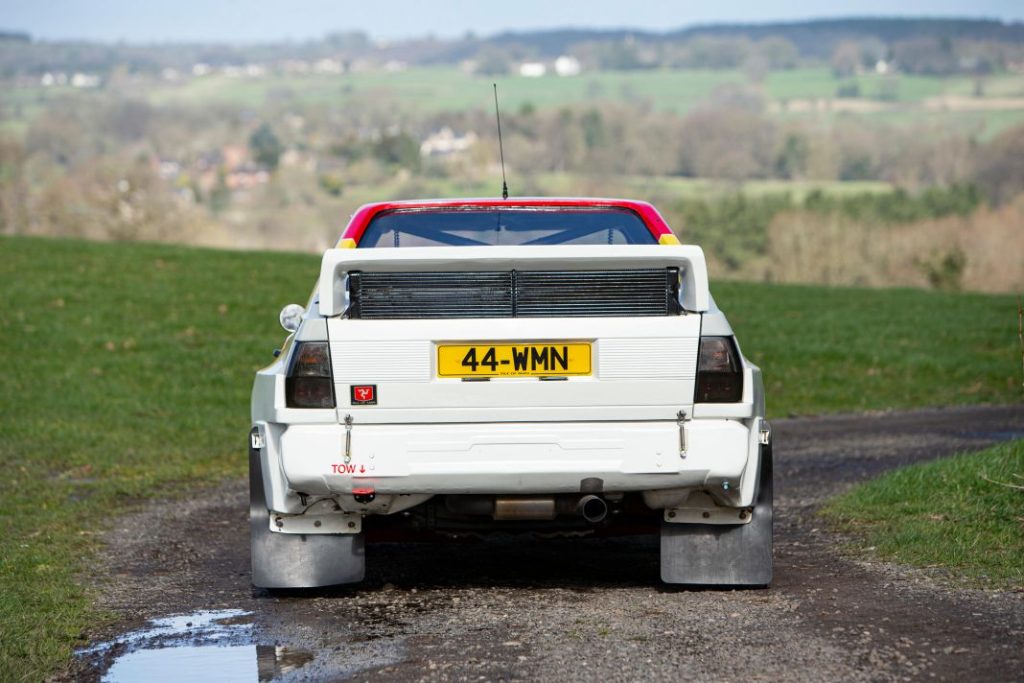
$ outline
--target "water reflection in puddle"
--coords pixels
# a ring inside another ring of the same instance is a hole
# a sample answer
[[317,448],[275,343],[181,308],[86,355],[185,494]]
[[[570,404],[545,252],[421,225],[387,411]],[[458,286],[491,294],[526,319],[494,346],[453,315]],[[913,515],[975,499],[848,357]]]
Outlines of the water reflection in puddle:
[[102,680],[117,683],[129,683],[147,681],[158,683],[176,681],[240,681],[270,680],[259,676],[254,654],[255,646],[191,646],[136,650],[117,659]]
[[270,681],[301,668],[314,658],[312,654],[279,646],[254,644],[254,627],[251,613],[240,610],[220,610],[151,620],[150,627],[127,634],[112,641],[79,651],[79,657],[102,657],[118,652],[102,680],[112,683],[199,681]]
[[114,683],[131,683],[144,681],[156,683],[187,681],[215,681],[232,682],[271,681],[285,674],[298,669],[313,659],[310,653],[292,651],[281,647],[265,645],[229,646],[208,645],[204,646],[185,646],[137,650],[117,659],[102,680]]

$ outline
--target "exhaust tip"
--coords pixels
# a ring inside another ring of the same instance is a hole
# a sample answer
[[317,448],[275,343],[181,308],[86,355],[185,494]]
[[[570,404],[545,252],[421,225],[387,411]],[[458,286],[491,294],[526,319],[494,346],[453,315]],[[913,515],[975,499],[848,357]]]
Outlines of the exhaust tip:
[[606,517],[608,513],[608,508],[607,504],[603,498],[593,495],[588,495],[581,498],[578,504],[577,508],[582,517],[587,521],[591,523],[595,523],[603,521]]

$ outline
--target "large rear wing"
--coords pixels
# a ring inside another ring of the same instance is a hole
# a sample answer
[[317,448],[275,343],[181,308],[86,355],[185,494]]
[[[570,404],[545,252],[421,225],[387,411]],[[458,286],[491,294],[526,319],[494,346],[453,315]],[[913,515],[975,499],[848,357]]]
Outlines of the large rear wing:
[[598,245],[557,245],[551,246],[419,247],[368,249],[328,249],[323,256],[319,284],[319,306],[321,315],[329,317],[342,314],[348,306],[347,275],[351,271],[382,272],[473,272],[504,270],[534,271],[565,270],[573,271],[678,267],[682,278],[682,307],[689,312],[706,312],[709,307],[709,292],[705,257],[701,247],[690,245],[632,245],[628,246]]

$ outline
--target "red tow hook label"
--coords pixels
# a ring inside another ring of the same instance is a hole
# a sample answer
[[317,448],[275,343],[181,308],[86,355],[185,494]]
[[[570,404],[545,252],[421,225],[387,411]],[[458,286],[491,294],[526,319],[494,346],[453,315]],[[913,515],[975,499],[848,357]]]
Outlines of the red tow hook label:
[[368,471],[365,464],[343,463],[334,463],[330,465],[332,474],[339,474],[356,475],[354,474],[364,475]]

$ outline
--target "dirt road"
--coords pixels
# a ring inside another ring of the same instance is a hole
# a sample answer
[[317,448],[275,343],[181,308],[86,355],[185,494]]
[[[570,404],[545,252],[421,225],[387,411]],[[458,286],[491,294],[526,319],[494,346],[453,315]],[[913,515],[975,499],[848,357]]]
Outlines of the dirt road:
[[[924,572],[847,558],[814,512],[822,500],[854,483],[894,467],[1024,437],[1024,408],[992,407],[779,421],[775,423],[776,515],[776,577],[771,589],[746,591],[683,591],[659,584],[656,538],[561,540],[506,538],[470,543],[369,545],[367,581],[361,588],[281,596],[251,589],[248,572],[247,492],[241,479],[196,502],[154,505],[119,522],[110,535],[102,602],[125,617],[113,630],[91,634],[104,645],[78,659],[69,675],[86,680],[104,675],[130,681],[143,666],[149,680],[159,680],[162,660],[179,680],[191,654],[202,654],[199,670],[214,679],[356,680],[560,680],[564,679],[746,681],[1024,680],[1024,592],[954,591]],[[158,617],[194,614],[202,610],[238,610],[184,618],[178,625],[124,635]]]

